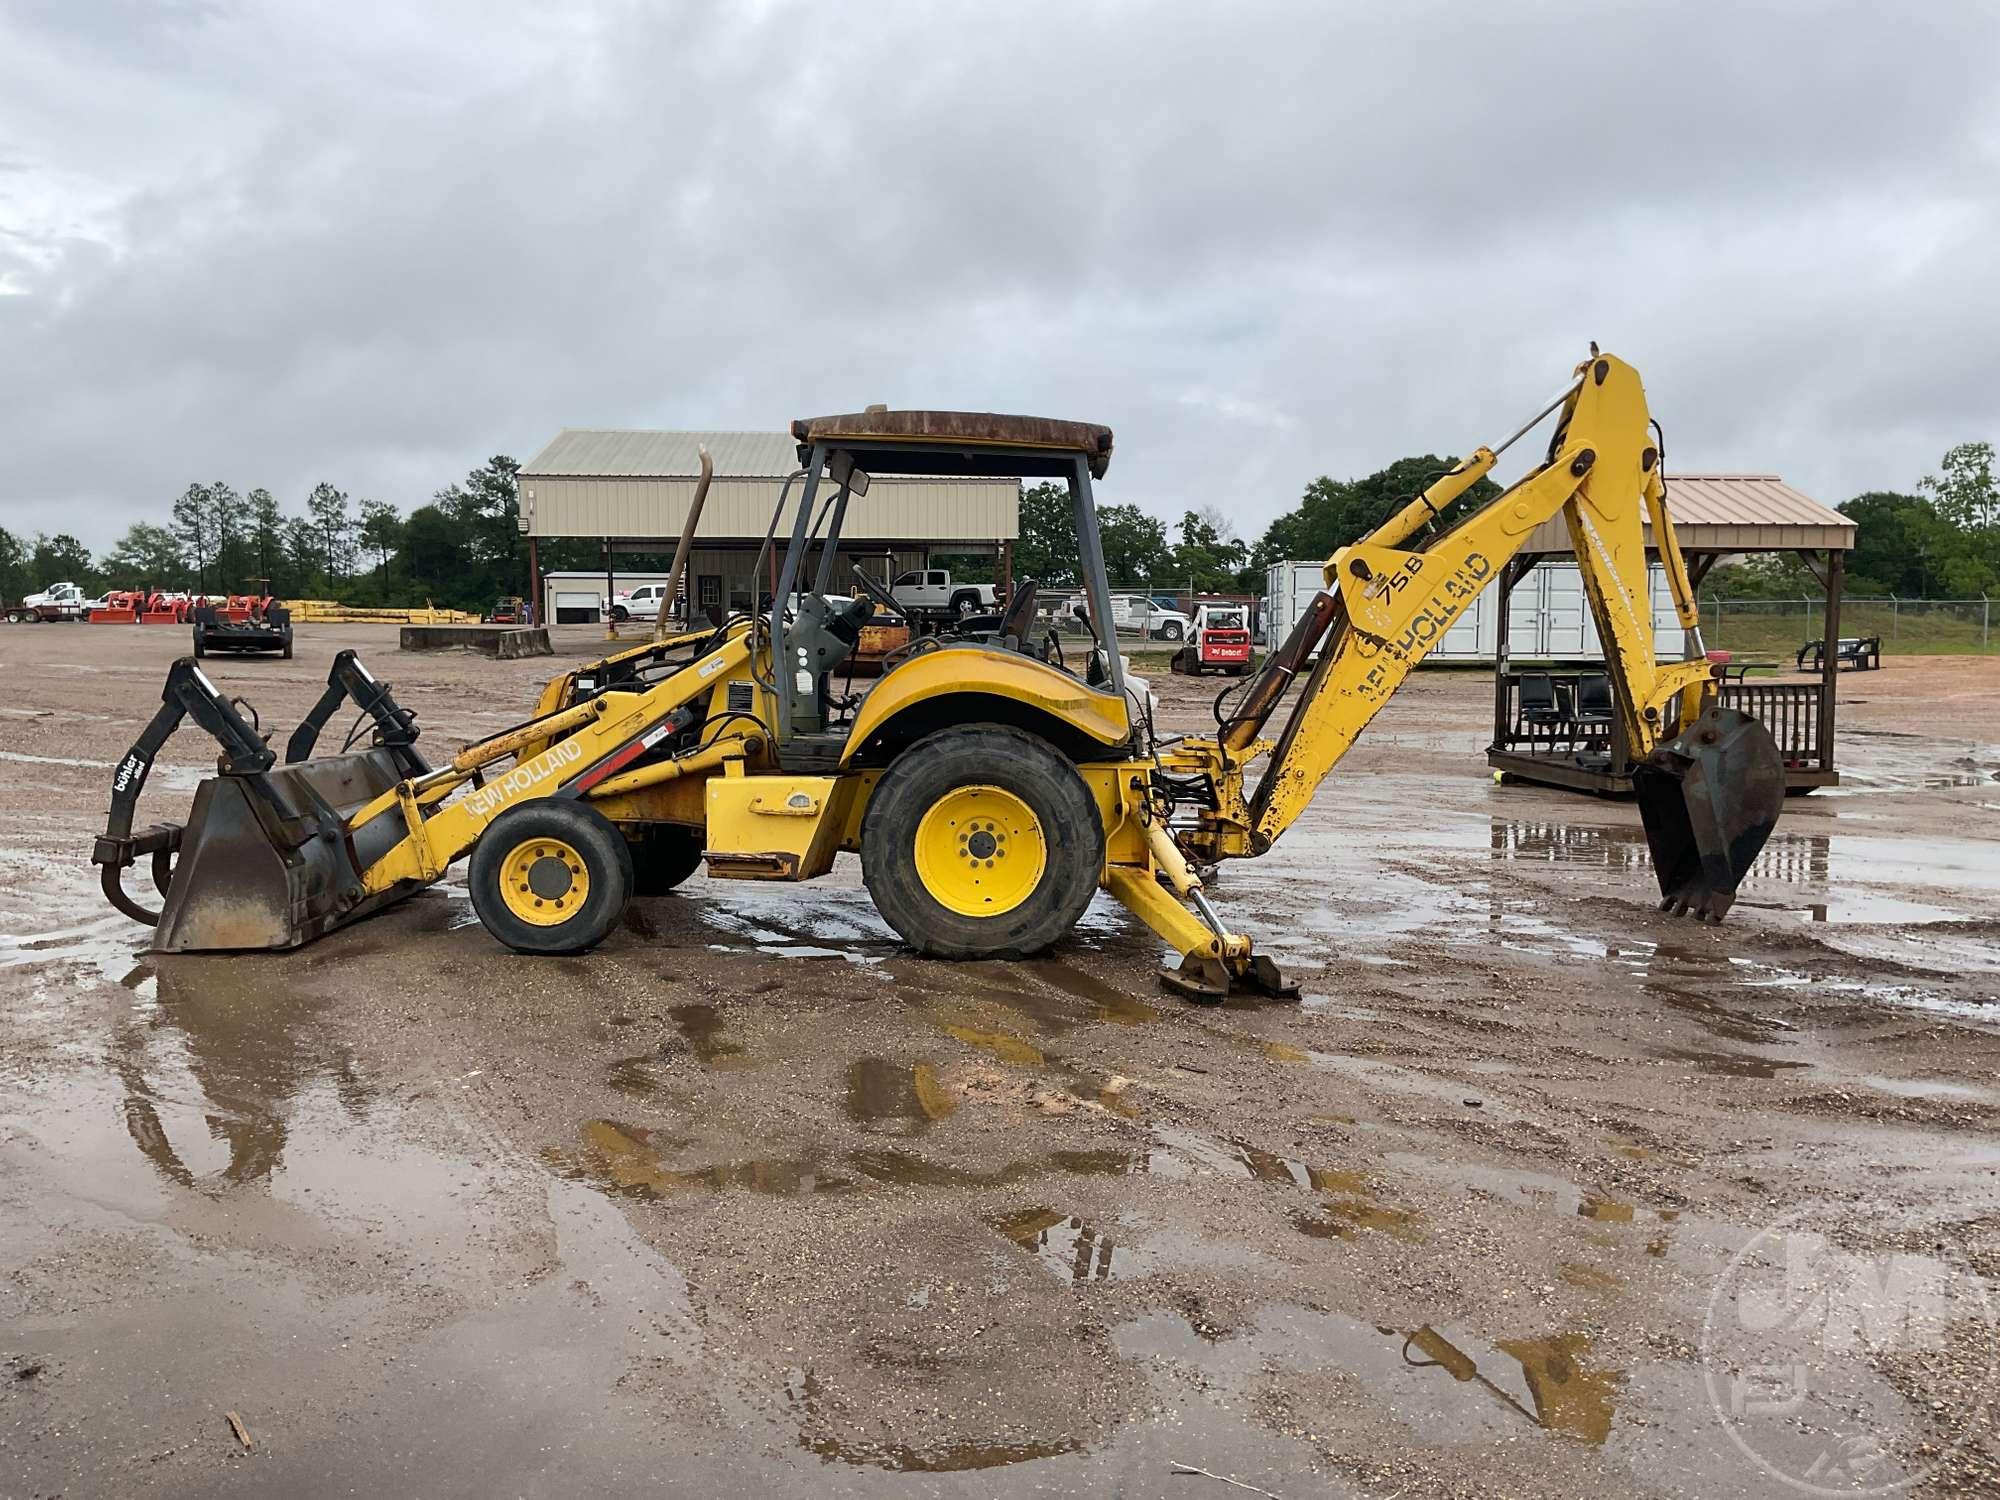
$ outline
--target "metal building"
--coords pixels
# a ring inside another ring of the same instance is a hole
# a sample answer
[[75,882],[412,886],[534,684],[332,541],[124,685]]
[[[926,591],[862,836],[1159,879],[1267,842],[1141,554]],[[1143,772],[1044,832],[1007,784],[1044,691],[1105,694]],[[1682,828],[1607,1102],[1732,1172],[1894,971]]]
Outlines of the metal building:
[[[520,525],[529,539],[534,597],[544,599],[537,543],[542,538],[589,538],[601,542],[609,574],[619,553],[671,551],[681,532],[700,470],[699,449],[708,448],[715,470],[688,564],[686,596],[697,612],[712,606],[732,611],[753,608],[775,588],[776,551],[766,580],[751,576],[788,476],[800,466],[795,441],[785,433],[564,429],[524,466],[519,475]],[[1016,479],[882,477],[849,510],[841,547],[841,578],[849,561],[861,564],[885,583],[907,570],[926,567],[933,556],[992,556],[1001,583],[1010,582],[1013,541],[1018,537],[1020,485]],[[794,485],[788,504],[796,504],[800,489]]]

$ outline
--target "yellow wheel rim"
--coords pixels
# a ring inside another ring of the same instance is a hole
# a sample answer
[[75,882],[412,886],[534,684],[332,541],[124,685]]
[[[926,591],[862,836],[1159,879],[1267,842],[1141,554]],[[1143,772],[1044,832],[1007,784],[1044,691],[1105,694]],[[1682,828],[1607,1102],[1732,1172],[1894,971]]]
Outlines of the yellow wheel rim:
[[556,838],[532,838],[515,845],[503,859],[500,872],[501,895],[511,915],[537,926],[554,926],[571,919],[580,911],[589,894],[590,882],[582,857],[572,846]]
[[1042,826],[1029,805],[1013,793],[992,785],[967,785],[946,793],[925,812],[914,837],[917,870],[927,892],[942,906],[961,915],[984,917],[1000,916],[1023,904],[1037,887],[1047,866],[1047,846]]

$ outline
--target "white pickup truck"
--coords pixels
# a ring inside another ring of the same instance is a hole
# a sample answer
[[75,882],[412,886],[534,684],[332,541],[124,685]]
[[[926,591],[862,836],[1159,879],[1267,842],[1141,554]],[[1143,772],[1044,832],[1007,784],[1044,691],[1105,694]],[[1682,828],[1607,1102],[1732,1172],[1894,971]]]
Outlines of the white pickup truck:
[[656,583],[639,585],[629,590],[620,592],[611,602],[609,612],[613,620],[621,623],[629,619],[654,621],[658,619],[667,588],[665,584]]
[[9,606],[6,612],[9,622],[20,623],[42,621],[81,620],[86,617],[94,601],[89,600],[78,585],[68,581],[55,584],[43,591],[28,596],[17,605]]
[[[1191,632],[1192,619],[1186,614],[1168,607],[1157,599],[1143,594],[1124,593],[1111,595],[1112,626],[1115,632],[1142,635],[1148,638],[1177,642],[1186,639]],[[1077,598],[1070,607],[1078,628],[1088,630],[1089,608],[1087,598]]]
[[998,594],[994,585],[955,581],[947,570],[926,569],[905,572],[894,579],[890,589],[898,605],[907,610],[924,613],[948,613],[956,618],[992,611],[998,607]]

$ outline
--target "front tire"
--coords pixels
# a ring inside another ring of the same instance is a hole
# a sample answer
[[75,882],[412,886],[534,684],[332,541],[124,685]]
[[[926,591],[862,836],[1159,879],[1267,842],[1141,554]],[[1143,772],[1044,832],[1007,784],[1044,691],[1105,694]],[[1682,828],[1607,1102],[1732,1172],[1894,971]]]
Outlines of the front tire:
[[205,658],[207,646],[205,632],[198,624],[193,631],[193,654],[198,659]]
[[1183,628],[1178,622],[1170,621],[1163,625],[1161,633],[1164,639],[1171,642],[1180,642],[1184,636]]
[[613,622],[619,624],[626,623],[630,617],[629,612],[624,606],[613,606],[610,611],[610,615]]
[[1066,936],[1096,891],[1104,856],[1104,831],[1095,801],[1075,766],[1045,741],[1015,728],[980,723],[938,731],[905,751],[876,784],[864,819],[861,851],[864,883],[888,924],[918,953],[949,959],[1019,958],[1040,952]]
[[601,941],[622,918],[634,884],[634,865],[624,837],[598,812],[577,802],[544,800],[509,809],[492,822],[473,849],[467,883],[476,914],[490,935],[519,953],[567,954],[583,952]]

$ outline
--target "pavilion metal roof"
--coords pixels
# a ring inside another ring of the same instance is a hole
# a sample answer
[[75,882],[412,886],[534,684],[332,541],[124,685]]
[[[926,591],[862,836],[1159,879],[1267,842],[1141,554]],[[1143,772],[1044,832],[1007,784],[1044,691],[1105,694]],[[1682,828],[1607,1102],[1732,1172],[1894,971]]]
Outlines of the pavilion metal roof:
[[701,432],[633,429],[565,428],[522,468],[522,477],[683,478],[700,474],[699,448],[707,446],[718,478],[783,478],[799,467],[796,442],[784,432],[719,431]]
[[[1683,552],[1740,552],[1853,549],[1856,522],[1795,489],[1775,474],[1733,473],[1685,474],[1667,473],[1667,506]],[[1563,521],[1559,515],[1535,528],[1522,552],[1536,555],[1569,554],[1571,549]]]

